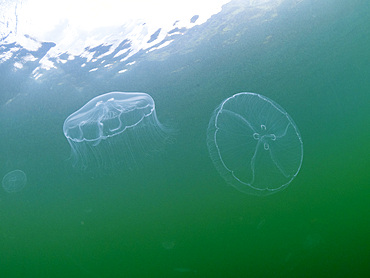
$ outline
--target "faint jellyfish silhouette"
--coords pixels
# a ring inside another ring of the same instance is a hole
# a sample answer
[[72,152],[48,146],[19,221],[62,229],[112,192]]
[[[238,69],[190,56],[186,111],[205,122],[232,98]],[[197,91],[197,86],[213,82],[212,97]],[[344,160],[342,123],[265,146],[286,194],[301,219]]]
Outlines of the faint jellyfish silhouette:
[[174,240],[165,240],[164,242],[163,240],[161,244],[164,249],[169,250],[173,249],[175,247],[176,243]]
[[95,174],[101,170],[108,171],[117,167],[117,165],[123,165],[128,168],[134,167],[136,163],[154,153],[161,148],[167,137],[167,130],[158,120],[156,114],[154,101],[151,96],[145,93],[136,93],[112,92],[95,97],[78,110],[70,115],[65,121],[63,127],[63,132],[71,147],[71,155],[73,162],[73,166],[82,170],[86,170]]
[[320,234],[316,233],[313,233],[306,236],[302,243],[302,246],[304,250],[312,250],[316,248],[321,244],[323,243],[323,240]]
[[9,193],[15,193],[21,191],[25,186],[27,182],[27,178],[25,173],[23,171],[19,170],[13,170],[5,175],[3,178],[2,182],[2,186],[5,191]]
[[240,191],[251,195],[268,195],[279,191],[287,187],[296,176],[300,170],[303,158],[303,143],[297,127],[293,120],[281,106],[267,97],[254,93],[247,93],[243,92],[234,95],[224,100],[215,110],[210,120],[207,132],[207,144],[210,156],[217,170],[226,181]]

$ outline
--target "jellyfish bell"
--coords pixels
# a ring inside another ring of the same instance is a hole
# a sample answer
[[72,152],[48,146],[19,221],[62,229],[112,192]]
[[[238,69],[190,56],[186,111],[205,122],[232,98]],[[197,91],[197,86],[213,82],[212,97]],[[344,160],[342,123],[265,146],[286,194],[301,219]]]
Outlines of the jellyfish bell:
[[8,193],[15,193],[21,191],[25,186],[27,182],[27,178],[25,173],[23,171],[19,170],[14,170],[8,173],[3,177],[2,184],[3,189]]
[[297,127],[293,120],[281,106],[267,97],[254,93],[247,93],[243,92],[234,95],[224,100],[215,110],[208,125],[207,136],[207,144],[210,156],[217,170],[226,181],[230,185],[245,193],[255,195],[268,195],[279,191],[287,187],[297,175],[301,167],[303,158],[303,143]]
[[120,165],[130,168],[159,148],[161,148],[168,135],[167,130],[159,121],[156,114],[154,99],[150,95],[143,93],[111,92],[95,97],[75,112],[66,118],[63,127],[63,132],[71,147],[71,153],[72,163],[75,168],[84,170],[93,171],[99,170],[108,171],[115,168]]

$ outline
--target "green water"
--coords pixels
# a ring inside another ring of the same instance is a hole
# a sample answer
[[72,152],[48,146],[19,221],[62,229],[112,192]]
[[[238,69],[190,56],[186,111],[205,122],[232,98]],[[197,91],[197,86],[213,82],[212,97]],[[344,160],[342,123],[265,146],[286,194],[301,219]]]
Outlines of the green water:
[[[1,127],[0,134],[1,176],[14,169],[22,169],[27,175],[28,182],[24,191],[14,194],[0,193],[0,277],[368,277],[370,252],[370,207],[369,143],[370,133],[370,66],[369,62],[370,24],[368,17],[370,7],[367,1],[332,1],[287,1],[276,10],[277,15],[266,21],[250,20],[248,12],[242,10],[232,18],[225,10],[218,20],[212,19],[202,27],[203,38],[197,42],[185,39],[173,46],[143,60],[132,70],[120,76],[65,74],[38,82],[25,77],[17,79],[10,72],[1,90],[18,92],[22,95],[14,101],[14,105],[3,106],[0,113]],[[300,130],[304,146],[304,157],[301,171],[287,189],[267,197],[250,196],[239,192],[226,184],[214,167],[209,157],[206,144],[206,130],[212,112],[223,99],[242,91],[261,93],[279,103],[292,117]],[[174,130],[172,140],[159,155],[133,170],[124,169],[112,175],[95,178],[73,170],[68,160],[70,149],[62,131],[64,119],[93,97],[109,91],[140,91],[149,93],[155,100],[159,120]],[[222,20],[226,23],[212,34],[210,30]]]

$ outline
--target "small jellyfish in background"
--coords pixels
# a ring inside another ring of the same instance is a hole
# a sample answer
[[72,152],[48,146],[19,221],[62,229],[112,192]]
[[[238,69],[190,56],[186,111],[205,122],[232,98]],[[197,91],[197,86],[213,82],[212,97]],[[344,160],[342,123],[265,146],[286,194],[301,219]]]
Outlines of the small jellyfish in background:
[[69,143],[71,148],[71,154],[73,162],[73,166],[79,169],[94,172],[108,171],[117,168],[118,165],[123,165],[123,167],[132,168],[141,160],[149,156],[159,149],[166,140],[167,136],[167,129],[158,121],[156,113],[154,101],[150,95],[143,93],[111,92],[95,97],[78,110],[66,118],[63,127],[63,132]]
[[9,193],[15,193],[21,191],[25,186],[27,182],[27,178],[25,173],[23,171],[19,170],[15,170],[6,174],[3,178],[2,182],[2,186],[5,191]]
[[210,156],[216,168],[226,182],[242,192],[254,195],[268,195],[279,191],[287,187],[296,176],[301,168],[303,157],[303,143],[297,127],[293,120],[281,106],[267,97],[254,93],[243,92],[234,95],[224,100],[215,110],[208,125],[207,136],[207,144]]
[[163,240],[161,244],[163,248],[167,250],[171,250],[175,247],[176,243],[174,240],[165,240],[164,242]]

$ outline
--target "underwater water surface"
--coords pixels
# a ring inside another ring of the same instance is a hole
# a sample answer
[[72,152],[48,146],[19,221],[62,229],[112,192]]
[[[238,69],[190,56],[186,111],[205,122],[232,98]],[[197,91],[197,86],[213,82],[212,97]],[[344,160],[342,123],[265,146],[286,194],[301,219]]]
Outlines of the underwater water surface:
[[[12,194],[2,188],[0,195],[0,277],[368,277],[369,239],[369,127],[370,79],[368,2],[359,0],[337,1],[294,0],[244,1],[233,0],[212,11],[213,16],[204,17],[197,11],[183,19],[191,25],[181,25],[183,21],[164,23],[161,29],[149,21],[110,28],[102,25],[95,39],[88,38],[89,30],[75,34],[70,24],[61,21],[54,40],[43,40],[35,35],[21,36],[21,2],[6,15],[1,14],[0,25],[11,29],[0,28],[0,177],[7,186],[10,171],[20,170],[26,174],[26,185]],[[264,104],[268,99],[288,114],[273,114],[268,106],[247,100],[240,108],[252,106],[253,115],[244,115],[244,120],[221,112],[216,128],[252,134],[248,141],[223,133],[216,153],[209,150],[209,125],[221,103],[240,92],[254,92]],[[219,153],[225,165],[250,185],[260,180],[263,188],[290,184],[272,195],[245,194],[231,186],[217,167]],[[138,95],[126,95],[129,105],[117,104],[118,95],[98,99],[110,92],[146,92]],[[257,121],[252,130],[244,123],[257,113],[270,116],[270,125]],[[292,135],[274,155],[275,144],[283,134]],[[122,122],[143,127],[126,134]],[[92,43],[84,48],[72,48],[71,41]],[[12,189],[22,179],[11,176]],[[9,20],[18,11],[18,26]],[[236,143],[247,147],[241,151],[233,150]],[[239,169],[236,161],[252,166]],[[262,155],[253,164],[253,153]],[[148,109],[144,114],[135,114],[143,107]],[[78,9],[81,16],[91,10]],[[304,146],[304,158],[301,157],[301,142]],[[83,110],[89,103],[89,113]],[[139,47],[138,40],[146,45]]]

